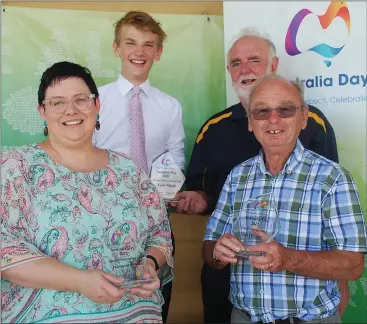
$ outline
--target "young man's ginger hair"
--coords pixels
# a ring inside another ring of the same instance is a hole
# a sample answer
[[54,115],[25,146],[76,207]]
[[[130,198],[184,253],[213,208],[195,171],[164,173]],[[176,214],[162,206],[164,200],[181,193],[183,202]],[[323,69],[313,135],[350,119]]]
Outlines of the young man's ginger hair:
[[125,25],[131,25],[140,30],[149,31],[154,34],[158,35],[158,43],[157,41],[158,48],[162,47],[163,43],[167,36],[161,27],[161,24],[148,14],[144,12],[138,11],[130,11],[118,21],[115,25],[115,41],[117,45],[120,45],[120,34],[121,28]]

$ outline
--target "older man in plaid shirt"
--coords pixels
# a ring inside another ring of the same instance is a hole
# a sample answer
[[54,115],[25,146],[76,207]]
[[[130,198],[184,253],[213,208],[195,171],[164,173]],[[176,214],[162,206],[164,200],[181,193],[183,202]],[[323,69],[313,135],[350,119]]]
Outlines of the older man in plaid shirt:
[[[261,78],[252,90],[247,111],[249,119],[249,130],[253,132],[263,148],[258,156],[242,163],[231,171],[222,190],[217,206],[208,222],[203,245],[203,255],[206,262],[217,268],[221,268],[231,263],[231,286],[230,299],[234,306],[232,313],[232,323],[302,323],[341,323],[338,308],[340,294],[337,284],[337,280],[356,280],[362,275],[364,263],[364,254],[367,250],[366,228],[355,183],[349,172],[337,164],[303,147],[298,138],[300,131],[306,127],[308,112],[303,96],[303,86],[297,82],[290,82],[274,74]],[[269,194],[274,198],[282,228],[273,241],[269,242],[266,233],[256,233],[265,242],[247,247],[233,234],[233,224],[239,216],[244,217],[245,202],[254,197]],[[234,254],[242,250],[262,252],[262,256],[251,256],[248,262],[241,261]]]

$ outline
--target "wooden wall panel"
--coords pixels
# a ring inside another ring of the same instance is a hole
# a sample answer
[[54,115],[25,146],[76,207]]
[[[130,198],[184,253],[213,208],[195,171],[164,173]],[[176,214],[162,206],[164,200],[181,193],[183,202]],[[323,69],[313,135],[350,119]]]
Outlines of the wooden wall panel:
[[205,11],[208,15],[223,15],[223,8],[222,1],[158,1],[114,1],[84,1],[86,2],[58,0],[60,1],[2,1],[4,6],[12,6],[31,7],[44,8],[61,9],[84,10],[98,11],[117,12],[126,12],[132,10],[142,10],[151,13],[178,14],[204,14]]
[[205,226],[209,216],[193,215],[185,215],[172,213],[170,216],[172,229],[174,233],[176,249],[175,255],[174,276],[172,297],[169,312],[168,323],[203,323],[203,310],[201,296],[201,285],[200,280],[202,264],[201,250],[202,242],[205,230]]

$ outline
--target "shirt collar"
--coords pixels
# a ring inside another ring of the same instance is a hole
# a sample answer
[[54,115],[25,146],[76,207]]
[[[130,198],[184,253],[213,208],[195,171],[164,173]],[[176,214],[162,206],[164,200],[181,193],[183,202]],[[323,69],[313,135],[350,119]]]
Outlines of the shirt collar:
[[[280,173],[283,174],[286,172],[287,174],[291,174],[295,168],[302,160],[304,149],[303,145],[302,144],[298,138],[294,149],[289,157]],[[265,165],[265,162],[263,149],[261,149],[259,154],[257,163],[259,164],[260,169],[263,174],[270,174]]]
[[240,101],[239,103],[233,106],[232,108],[232,112],[231,119],[234,120],[241,119],[246,117],[245,110],[245,109]]
[[[134,86],[134,85],[120,74],[117,80],[117,86],[122,96],[126,96]],[[148,98],[150,94],[152,89],[148,78],[143,84],[139,85],[139,86],[145,94]]]

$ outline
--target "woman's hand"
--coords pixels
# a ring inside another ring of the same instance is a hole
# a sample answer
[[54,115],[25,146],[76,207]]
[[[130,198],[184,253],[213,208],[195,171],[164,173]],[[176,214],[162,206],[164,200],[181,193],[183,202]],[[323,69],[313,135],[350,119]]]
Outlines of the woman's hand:
[[80,282],[78,284],[78,292],[84,295],[93,301],[97,303],[106,304],[112,304],[118,301],[122,298],[126,291],[126,289],[121,289],[114,286],[117,284],[122,284],[124,280],[123,278],[110,274],[104,272],[99,270],[83,270]]
[[156,289],[160,288],[160,279],[159,279],[156,271],[155,270],[155,266],[154,262],[150,259],[147,258],[145,262],[144,272],[143,277],[143,279],[150,278],[156,279],[155,280],[155,281],[151,283],[143,284],[144,285],[138,287],[134,287],[130,289],[130,293],[139,296],[143,298],[147,298],[151,296]]

